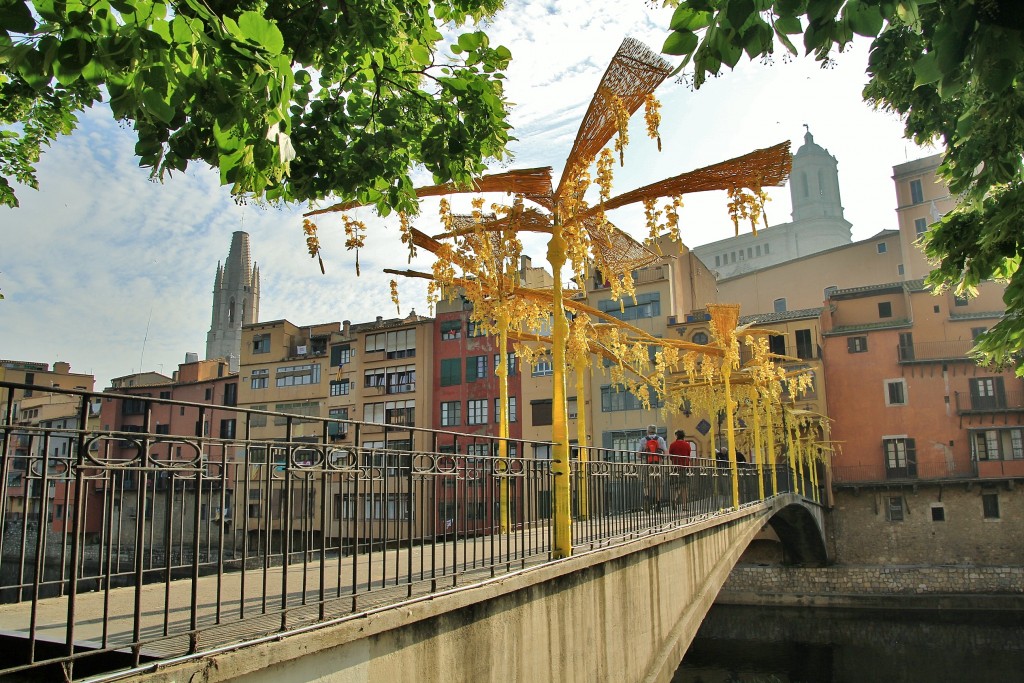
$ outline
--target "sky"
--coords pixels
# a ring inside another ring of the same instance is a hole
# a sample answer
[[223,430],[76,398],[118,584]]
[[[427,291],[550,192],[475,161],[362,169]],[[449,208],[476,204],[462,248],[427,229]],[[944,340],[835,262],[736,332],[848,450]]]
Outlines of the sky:
[[[391,301],[385,268],[429,268],[429,255],[422,252],[409,266],[394,218],[382,220],[367,209],[357,215],[368,224],[367,246],[360,252],[361,275],[356,278],[354,253],[346,251],[339,216],[318,219],[326,276],[307,254],[301,224],[306,205],[275,208],[236,204],[213,170],[196,165],[159,183],[136,163],[131,130],[114,121],[108,109],[100,105],[81,114],[79,129],[47,149],[37,167],[39,191],[19,187],[20,208],[0,210],[0,358],[44,362],[69,361],[73,372],[95,374],[97,389],[106,388],[111,378],[142,370],[171,374],[189,351],[203,356],[211,318],[213,280],[218,261],[225,260],[233,231],[247,231],[261,275],[260,320],[286,319],[300,325],[347,320],[360,322],[415,312],[426,315],[425,288],[419,281],[399,281],[401,311]],[[644,133],[642,113],[635,115],[623,169],[616,167],[614,194],[790,139],[796,152],[808,127],[815,141],[837,158],[842,201],[856,241],[897,226],[892,165],[936,153],[902,138],[903,125],[895,115],[873,110],[859,98],[866,79],[867,43],[858,43],[824,70],[811,57],[783,58],[778,51],[771,64],[743,62],[695,91],[677,80],[667,80],[657,92],[662,104],[661,153]],[[583,115],[609,60],[626,35],[659,49],[666,35],[671,11],[651,9],[642,1],[509,0],[501,13],[483,26],[493,45],[504,44],[514,54],[505,89],[512,107],[514,161],[506,169],[553,165],[557,178]],[[693,247],[733,235],[723,192],[685,197],[681,218],[684,243]],[[772,189],[767,209],[769,225],[790,221],[789,188]],[[611,217],[617,226],[642,239],[646,231],[640,212],[624,210]],[[436,202],[426,201],[413,225],[429,233],[437,228]],[[544,261],[545,243],[532,238],[524,243],[536,266]]]

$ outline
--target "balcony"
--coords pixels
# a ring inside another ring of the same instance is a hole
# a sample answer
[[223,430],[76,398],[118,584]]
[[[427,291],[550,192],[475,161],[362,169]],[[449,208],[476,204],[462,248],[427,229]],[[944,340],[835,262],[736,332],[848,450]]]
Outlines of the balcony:
[[974,362],[970,355],[970,350],[974,347],[974,342],[969,340],[950,340],[946,341],[925,342],[897,346],[897,352],[898,362],[902,364],[914,364],[948,362]]
[[973,463],[965,460],[950,462],[943,460],[922,460],[920,461],[908,461],[904,466],[891,468],[886,467],[884,461],[873,464],[845,465],[836,465],[832,467],[832,480],[835,485],[846,486],[904,482],[941,481],[971,479],[978,476]]
[[1013,391],[1009,392],[1001,391],[990,395],[982,396],[959,392],[954,392],[955,406],[958,414],[983,413],[1007,413],[1024,412],[1024,391]]

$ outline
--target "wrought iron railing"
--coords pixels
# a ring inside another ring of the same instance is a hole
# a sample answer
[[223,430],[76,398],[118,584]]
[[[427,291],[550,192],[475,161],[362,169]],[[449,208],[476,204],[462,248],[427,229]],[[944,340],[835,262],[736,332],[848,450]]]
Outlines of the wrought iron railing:
[[958,360],[970,360],[970,352],[974,345],[972,340],[946,340],[945,341],[917,342],[910,344],[901,344],[897,346],[898,360],[901,363],[926,362]]
[[954,401],[957,412],[1007,412],[1024,411],[1024,391],[1004,391],[1000,389],[994,391],[988,395],[982,395],[960,392],[954,392]]
[[[14,420],[14,391],[26,386],[0,383],[0,396],[7,396],[0,423],[0,675],[33,680],[73,680],[108,671],[136,672],[148,662],[189,655],[319,623],[326,623],[548,561],[551,557],[554,478],[549,461],[523,457],[540,444],[508,439],[509,457],[499,458],[499,439],[450,432],[102,393],[104,430],[89,424],[89,401],[98,395],[79,391],[58,391],[77,398],[78,427],[50,428]],[[575,547],[609,545],[732,508],[732,474],[712,461],[696,460],[689,468],[639,462],[637,453],[573,448],[571,473]],[[757,468],[745,463],[738,471],[741,505],[759,500]],[[203,423],[237,420],[236,439],[210,436]],[[787,469],[778,468],[779,491],[795,490]],[[252,437],[272,429],[270,416],[283,423],[272,436]],[[156,414],[175,416],[170,425],[157,424]]]

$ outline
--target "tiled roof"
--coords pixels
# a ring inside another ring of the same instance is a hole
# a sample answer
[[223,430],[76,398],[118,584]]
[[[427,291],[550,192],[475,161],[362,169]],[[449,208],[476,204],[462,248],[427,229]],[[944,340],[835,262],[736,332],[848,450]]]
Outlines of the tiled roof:
[[885,291],[906,289],[912,291],[924,291],[928,289],[925,285],[923,279],[901,281],[834,290],[831,294],[829,298],[843,298],[852,297],[861,294],[881,293]]
[[779,312],[753,314],[740,317],[739,324],[762,323],[769,323],[780,322],[799,319],[814,318],[818,317],[823,309],[820,307],[815,308],[811,308]]
[[898,319],[881,322],[858,324],[840,326],[826,332],[821,333],[825,336],[848,334],[856,332],[862,332],[889,329],[895,329],[908,327],[912,326],[912,322],[908,319]]
[[949,318],[952,320],[969,320],[984,319],[1001,318],[1005,316],[1005,311],[983,311],[981,312],[951,313]]

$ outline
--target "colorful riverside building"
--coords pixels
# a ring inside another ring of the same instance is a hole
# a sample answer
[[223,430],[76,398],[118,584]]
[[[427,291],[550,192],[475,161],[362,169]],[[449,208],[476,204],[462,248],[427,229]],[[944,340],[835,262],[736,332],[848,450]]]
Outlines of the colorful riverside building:
[[[43,440],[28,433],[13,435],[5,455],[9,463],[4,484],[8,521],[18,522],[26,519],[37,522],[44,509],[42,481],[27,476],[30,463],[46,461],[51,469],[58,468],[61,460],[70,457],[76,440],[72,431],[63,434],[59,432],[51,437],[45,453]],[[4,389],[0,390],[0,422],[31,427],[76,430],[82,428],[81,405],[77,397],[49,392],[44,389]],[[92,374],[72,373],[70,363],[60,361],[53,363],[52,370],[48,363],[13,360],[0,360],[0,381],[41,386],[93,391],[95,380]],[[49,481],[45,497],[51,502],[45,507],[48,522],[58,523],[68,512],[62,502],[66,491],[63,482]],[[97,427],[99,404],[93,400],[89,405],[84,427],[89,428]]]
[[[191,543],[197,506],[203,540],[217,540],[222,529],[229,535],[232,531],[233,486],[235,449],[227,444],[236,437],[239,420],[233,409],[238,403],[238,376],[226,359],[200,360],[191,352],[171,377],[149,372],[113,378],[99,409],[102,430],[120,432],[123,438],[104,439],[94,444],[93,455],[107,462],[130,461],[140,457],[139,442],[132,439],[132,433],[156,434],[149,453],[151,463],[159,463],[159,472],[150,473],[143,482],[138,471],[127,468],[105,479],[90,482],[83,528],[87,534],[104,534],[103,519],[115,510],[134,518],[140,514],[148,524],[147,542],[158,546],[169,541]],[[179,521],[184,513],[185,523],[169,531],[164,523],[170,516]],[[114,545],[132,545],[134,538],[113,538]],[[192,405],[176,405],[146,399],[169,400]],[[196,486],[197,472],[202,472],[203,485]],[[190,435],[203,439],[191,441]],[[172,513],[176,507],[185,512]]]

